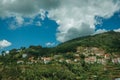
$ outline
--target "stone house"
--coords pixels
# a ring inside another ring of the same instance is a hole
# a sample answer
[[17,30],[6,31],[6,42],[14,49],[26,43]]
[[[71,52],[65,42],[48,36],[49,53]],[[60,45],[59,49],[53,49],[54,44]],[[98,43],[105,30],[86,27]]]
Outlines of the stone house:
[[20,60],[19,61],[18,59],[17,64],[24,64],[24,61]]
[[51,60],[52,62],[52,58],[50,57],[41,57],[41,61],[42,59],[45,64],[46,64],[50,62]]
[[116,63],[115,64],[119,63],[120,65],[120,58],[113,58],[112,61],[112,63]]
[[84,59],[86,63],[91,63],[92,64],[96,62],[97,60],[96,61],[96,56],[92,56],[88,57]]
[[64,60],[67,62],[65,63],[69,63],[73,62],[69,59]]
[[105,65],[106,64],[106,60],[104,59],[97,59],[97,63]]
[[104,54],[104,59],[110,59],[110,54]]

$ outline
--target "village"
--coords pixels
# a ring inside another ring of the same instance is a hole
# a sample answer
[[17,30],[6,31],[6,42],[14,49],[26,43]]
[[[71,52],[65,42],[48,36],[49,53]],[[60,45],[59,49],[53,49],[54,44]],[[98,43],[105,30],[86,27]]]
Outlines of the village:
[[17,61],[16,63],[19,64],[35,64],[40,63],[47,64],[53,62],[57,62],[61,63],[65,62],[70,64],[71,63],[77,63],[81,61],[82,59],[85,63],[92,64],[97,63],[99,64],[106,65],[107,63],[120,64],[120,55],[115,55],[114,53],[114,55],[109,53],[105,53],[105,51],[96,47],[85,47],[87,48],[83,47],[79,47],[76,49],[76,53],[69,52],[64,55],[68,56],[69,57],[64,57],[64,56],[60,54],[52,56],[46,57],[40,57],[36,58],[33,56],[28,57],[28,56],[28,55],[24,53],[23,55],[22,53],[22,57],[23,59],[27,57],[29,58],[28,59],[27,61],[23,60],[22,59]]

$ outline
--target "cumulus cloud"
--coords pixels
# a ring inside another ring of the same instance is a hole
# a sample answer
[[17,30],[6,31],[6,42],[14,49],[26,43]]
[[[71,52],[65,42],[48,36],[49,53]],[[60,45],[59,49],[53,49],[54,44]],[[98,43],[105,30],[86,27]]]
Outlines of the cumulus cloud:
[[4,52],[7,54],[8,54],[11,52],[9,51]]
[[57,21],[57,22],[60,26],[58,27],[57,40],[63,42],[77,37],[89,35],[95,33],[95,24],[100,24],[99,19],[98,21],[94,18],[97,16],[104,17],[102,18],[107,18],[111,17],[114,13],[115,12],[118,10],[119,10],[120,6],[120,2],[119,0],[115,0],[117,1],[115,3],[114,0],[108,0],[110,1],[106,0],[61,0],[61,4],[58,8],[51,10],[50,9],[49,16],[49,17]]
[[93,35],[103,33],[108,31],[104,29],[98,29]]
[[48,10],[52,9],[53,8],[57,7],[58,4],[59,6],[59,1],[57,0],[0,0],[0,8],[1,6],[0,11],[0,15],[1,17],[14,16],[16,15],[27,16],[31,17],[39,13],[41,13],[41,9]]
[[9,16],[20,15],[24,16],[25,15],[29,16],[29,15],[33,14],[39,10],[37,10],[38,8],[34,5],[32,4],[35,4],[35,1],[31,0],[8,0],[10,1],[6,0],[0,0],[0,3],[1,7],[0,12],[2,12],[0,15],[0,16],[4,17]]
[[54,42],[47,42],[45,45],[48,47],[52,47],[56,45]]
[[[97,24],[101,24],[100,20],[96,20],[95,17],[98,16],[105,18],[107,18],[111,17],[114,13],[120,9],[120,0],[0,0],[0,17],[4,17],[2,18],[13,16],[17,17],[15,20],[16,20],[17,24],[26,24],[22,21],[24,21],[24,17],[29,17],[32,19],[34,19],[35,16],[39,14],[41,15],[40,19],[41,18],[43,21],[46,16],[45,15],[45,11],[48,11],[48,17],[56,21],[59,25],[58,29],[56,30],[58,31],[56,34],[57,40],[61,42],[64,42],[71,39],[78,37],[84,36],[95,33],[95,25]],[[15,26],[16,25],[12,25],[13,29]],[[16,16],[20,16],[18,17]]]
[[[88,24],[82,23],[82,26],[81,27],[73,27],[69,29],[65,34],[64,32],[57,33],[57,38],[60,41],[64,42],[65,41],[69,40],[77,37],[82,37],[82,36],[85,36],[94,33],[94,28],[90,28]],[[83,26],[83,27],[82,27]]]
[[120,32],[120,27],[119,29],[115,29],[114,31],[116,32]]
[[15,18],[18,24],[18,25],[22,25],[24,23],[24,19],[22,17],[16,16],[16,18]]
[[1,40],[0,43],[0,48],[4,48],[12,45],[12,43],[6,40]]
[[12,21],[11,22],[9,27],[11,28],[9,29],[15,29],[19,27],[23,26],[24,22],[24,20],[21,16],[17,16],[13,18],[15,19]]
[[[46,5],[44,4],[50,5],[49,2],[52,3],[52,2],[55,3],[55,0],[54,2],[50,0],[46,1],[48,0],[0,0],[0,17],[3,19],[8,18],[12,18],[10,17],[14,18],[11,22],[9,26],[11,30],[12,29],[15,29],[21,27],[25,25],[29,25],[32,23],[30,22],[25,22],[25,18],[29,18],[30,20],[34,20],[36,16],[40,15],[40,19],[43,20],[44,20],[45,16],[45,11],[46,10],[48,9],[44,7],[46,7]],[[33,22],[32,24],[36,25],[34,21],[31,22]],[[49,6],[48,8],[50,9]],[[46,9],[44,10],[42,9]],[[51,7],[52,9],[52,6]]]

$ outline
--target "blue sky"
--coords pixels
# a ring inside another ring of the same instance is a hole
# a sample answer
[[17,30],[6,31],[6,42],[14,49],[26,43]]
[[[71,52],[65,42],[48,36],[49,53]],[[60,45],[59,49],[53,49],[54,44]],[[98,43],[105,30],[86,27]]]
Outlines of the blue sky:
[[[0,19],[0,23],[2,27],[0,27],[0,40],[4,40],[3,39],[7,40],[12,43],[12,46],[11,46],[7,48],[6,47],[6,51],[8,49],[16,48],[25,47],[29,47],[31,45],[42,45],[44,47],[48,46],[45,44],[49,43],[53,44],[52,43],[56,44],[54,45],[53,46],[57,45],[59,43],[56,39],[56,35],[55,33],[57,32],[57,28],[58,26],[54,20],[50,20],[50,19],[46,17],[41,23],[41,26],[39,26],[31,24],[26,26],[22,26],[21,28],[15,29],[11,29],[7,26],[9,26],[9,21],[13,20],[11,18],[7,19],[4,20]],[[38,20],[36,16],[35,21],[38,21],[39,19]],[[52,45],[49,45],[51,46],[52,46]]]
[[[0,50],[9,50],[15,48],[25,47],[29,47],[31,45],[41,45],[44,47],[51,47],[55,46],[60,43],[79,37],[85,36],[93,34],[97,34],[109,31],[109,30],[113,30],[119,32],[120,32],[120,0],[115,0],[117,1],[111,0],[98,1],[100,0],[93,1],[89,0],[88,1],[84,0],[75,0],[77,1],[71,0],[63,0],[59,1],[55,0],[40,0],[36,1],[30,0],[8,0],[10,1],[5,0],[1,0],[0,3]],[[67,2],[69,4],[64,4]]]
[[120,11],[116,12],[115,11],[114,15],[107,19],[105,19],[101,17],[98,17],[102,20],[102,24],[98,25],[96,25],[96,29],[103,29],[110,30],[119,29],[120,27]]

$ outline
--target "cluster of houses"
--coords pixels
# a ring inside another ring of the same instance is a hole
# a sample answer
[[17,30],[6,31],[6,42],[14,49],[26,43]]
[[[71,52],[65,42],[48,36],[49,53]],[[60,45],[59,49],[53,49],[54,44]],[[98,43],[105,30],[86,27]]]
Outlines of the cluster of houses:
[[36,58],[32,56],[30,57],[29,57],[27,61],[22,60],[18,60],[17,63],[18,64],[31,64],[35,63],[33,64],[38,63],[43,63],[47,64],[48,63],[53,60],[51,59],[53,58],[47,57],[41,57],[41,60],[40,58],[34,59]]
[[[103,65],[109,62],[111,62],[115,64],[118,64],[116,63],[120,64],[120,57],[117,55],[114,56],[108,53],[105,53],[105,51],[101,49],[94,47],[85,47],[87,48],[82,47],[78,47],[76,53],[72,53],[74,57],[74,59],[69,59],[65,58],[61,55],[55,55],[51,57],[39,57],[36,59],[32,56],[28,58],[28,61],[26,62],[22,61],[24,60],[19,60],[18,59],[17,64],[23,64],[24,63],[29,64],[38,63],[42,63],[46,64],[53,61],[62,62],[71,63],[80,62],[81,60],[81,55],[84,55],[84,61],[87,63],[91,64],[96,63],[103,64]],[[27,54],[23,54],[22,57],[25,58],[27,57]],[[69,53],[68,54],[69,56]]]
[[77,49],[77,53],[80,54],[81,54],[85,55],[85,59],[84,59],[86,63],[90,63],[93,64],[94,63],[105,64],[110,62],[118,64],[116,63],[119,63],[120,65],[120,56],[118,55],[112,55],[109,53],[105,53],[105,51],[96,47],[88,47],[84,48],[82,47],[78,47]]

